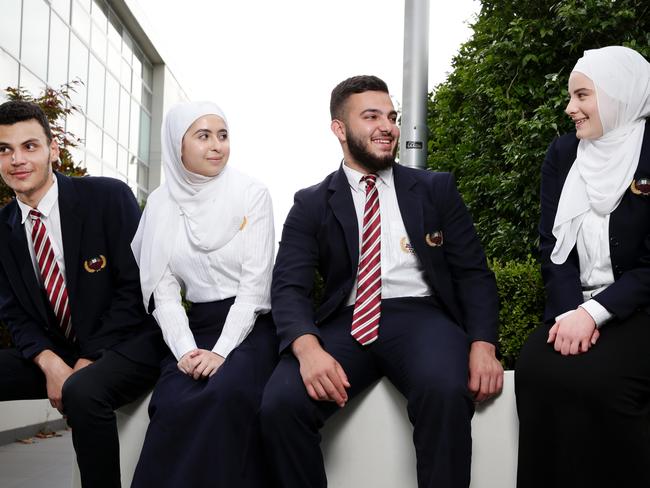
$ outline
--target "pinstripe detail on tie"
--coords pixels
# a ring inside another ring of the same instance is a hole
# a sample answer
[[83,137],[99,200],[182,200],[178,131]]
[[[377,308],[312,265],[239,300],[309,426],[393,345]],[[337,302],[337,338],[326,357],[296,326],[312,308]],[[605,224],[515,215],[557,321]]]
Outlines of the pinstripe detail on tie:
[[34,251],[45,289],[47,297],[56,318],[57,323],[61,329],[66,338],[72,341],[74,340],[74,332],[72,328],[70,310],[67,290],[63,276],[56,261],[53,249],[44,224],[41,219],[42,214],[35,210],[31,210],[29,215],[33,222],[32,235],[32,239]]
[[362,181],[366,182],[366,199],[363,219],[362,240],[357,279],[357,292],[354,307],[351,331],[352,336],[362,345],[367,345],[377,340],[381,309],[381,265],[380,261],[381,247],[381,224],[378,193],[376,186],[376,175],[371,174],[363,177]]

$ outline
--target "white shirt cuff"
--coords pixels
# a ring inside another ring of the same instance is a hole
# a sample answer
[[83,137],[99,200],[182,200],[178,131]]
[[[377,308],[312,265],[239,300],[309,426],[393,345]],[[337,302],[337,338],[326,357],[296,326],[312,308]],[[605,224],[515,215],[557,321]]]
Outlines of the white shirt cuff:
[[597,329],[601,327],[615,316],[607,310],[607,309],[594,299],[591,299],[580,305],[593,319],[596,324]]
[[251,331],[255,323],[257,317],[256,306],[253,305],[234,303],[230,309],[220,336],[212,350],[214,352],[225,358],[246,338]]

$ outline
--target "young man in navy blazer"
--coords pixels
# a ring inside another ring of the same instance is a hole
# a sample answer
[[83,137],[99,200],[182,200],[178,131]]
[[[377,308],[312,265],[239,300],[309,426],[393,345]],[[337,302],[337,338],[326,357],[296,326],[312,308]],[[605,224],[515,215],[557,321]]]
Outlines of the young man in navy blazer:
[[[413,424],[419,487],[468,487],[470,478],[471,424],[475,401],[483,401],[501,390],[503,371],[495,355],[498,311],[496,286],[468,213],[450,175],[402,167],[394,162],[399,136],[396,113],[384,82],[373,76],[357,76],[344,81],[333,90],[330,105],[332,129],[343,149],[343,165],[319,184],[298,192],[284,227],[273,276],[272,309],[281,343],[282,357],[266,388],[261,412],[262,428],[272,465],[283,488],[321,488],[327,485],[319,443],[319,429],[329,416],[380,377],[386,375],[407,398],[409,416]],[[315,270],[324,278],[323,300],[317,311],[311,306]],[[366,175],[371,175],[378,197],[366,186]],[[374,279],[374,291],[368,292],[366,283]]]
[[0,350],[0,401],[45,398],[68,418],[83,486],[120,488],[119,449],[114,410],[132,401],[152,387],[158,376],[158,363],[163,352],[159,331],[142,306],[138,269],[130,250],[130,243],[138,224],[140,210],[128,186],[111,178],[71,178],[52,172],[52,163],[58,159],[59,150],[46,117],[38,106],[25,102],[6,102],[0,106],[0,175],[17,197],[0,211],[0,319],[9,327],[15,348]]

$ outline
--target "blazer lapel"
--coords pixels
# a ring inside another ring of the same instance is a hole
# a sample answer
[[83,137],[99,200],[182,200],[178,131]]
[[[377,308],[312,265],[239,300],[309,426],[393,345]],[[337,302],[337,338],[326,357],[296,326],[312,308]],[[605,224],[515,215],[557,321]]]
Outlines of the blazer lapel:
[[398,163],[393,166],[393,178],[399,207],[403,222],[411,244],[415,249],[417,255],[421,261],[423,266],[428,270],[432,269],[432,265],[426,244],[424,238],[425,233],[424,226],[423,204],[421,198],[417,193],[417,180],[407,173]]
[[353,266],[356,272],[359,256],[359,231],[355,208],[347,178],[342,168],[340,168],[331,179],[328,189],[333,194],[328,201],[336,218],[339,222],[343,230],[348,251]]
[[57,173],[59,189],[59,208],[62,234],[64,258],[66,274],[66,283],[68,294],[71,298],[71,307],[76,288],[78,277],[80,254],[80,243],[82,234],[83,222],[72,181],[68,178]]
[[[37,279],[31,257],[28,248],[28,242],[25,233],[25,229],[21,222],[21,214],[19,206],[14,202],[14,210],[7,220],[7,222],[11,228],[9,242],[9,247],[14,258],[18,270],[27,292],[28,298],[33,304],[38,313],[39,317],[47,324],[49,320],[42,297],[42,291]],[[9,277],[13,279],[18,277]]]

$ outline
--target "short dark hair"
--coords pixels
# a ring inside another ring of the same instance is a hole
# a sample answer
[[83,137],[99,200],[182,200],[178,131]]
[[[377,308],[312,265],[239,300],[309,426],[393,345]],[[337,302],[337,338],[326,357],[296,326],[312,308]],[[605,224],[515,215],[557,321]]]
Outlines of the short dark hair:
[[389,93],[386,83],[378,77],[371,75],[362,75],[349,78],[338,84],[332,91],[330,101],[330,112],[332,120],[343,118],[343,107],[348,97],[353,94],[362,93],[368,91],[376,91]]
[[36,120],[42,127],[47,138],[48,143],[52,142],[53,136],[49,122],[46,115],[40,107],[34,103],[30,102],[17,100],[18,101],[9,101],[0,105],[0,125],[12,125],[21,122],[31,120]]

